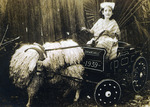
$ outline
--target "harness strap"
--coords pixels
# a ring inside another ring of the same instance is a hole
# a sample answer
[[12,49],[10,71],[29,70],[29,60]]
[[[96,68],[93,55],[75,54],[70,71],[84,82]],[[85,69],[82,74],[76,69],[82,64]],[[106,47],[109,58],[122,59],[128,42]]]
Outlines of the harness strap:
[[[88,80],[80,79],[81,78],[67,76],[60,73],[51,71],[51,73],[55,74],[52,76],[55,77],[53,76],[58,75],[62,77],[67,78],[74,81],[78,82],[82,82],[83,81],[88,83],[97,84],[99,82],[96,82]],[[51,79],[53,78],[51,77],[50,77]],[[47,78],[48,78],[48,77],[47,76]]]

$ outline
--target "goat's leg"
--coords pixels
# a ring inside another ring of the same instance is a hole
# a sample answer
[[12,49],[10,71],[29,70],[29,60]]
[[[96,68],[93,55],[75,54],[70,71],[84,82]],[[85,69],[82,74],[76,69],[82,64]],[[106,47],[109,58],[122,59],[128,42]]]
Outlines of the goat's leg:
[[33,90],[35,89],[32,89],[31,87],[27,89],[28,95],[28,104],[27,102],[26,107],[30,107],[32,103],[33,98],[36,93],[37,92]]
[[32,80],[27,89],[28,97],[28,104],[27,102],[26,107],[30,107],[32,103],[33,98],[34,96],[38,91],[43,82],[43,78],[38,75],[35,75]]
[[27,102],[26,107],[30,107],[32,98],[31,99],[31,95],[30,97],[28,93],[28,104]]
[[63,97],[65,97],[69,94],[72,89],[73,88],[68,88],[70,89],[67,89],[63,95]]
[[80,96],[80,91],[82,90],[78,89],[77,88],[74,100],[74,102],[78,101],[78,100]]

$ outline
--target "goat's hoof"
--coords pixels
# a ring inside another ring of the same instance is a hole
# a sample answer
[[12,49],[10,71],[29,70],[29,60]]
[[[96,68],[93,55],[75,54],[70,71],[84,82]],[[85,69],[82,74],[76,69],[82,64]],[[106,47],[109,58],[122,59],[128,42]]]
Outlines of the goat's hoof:
[[26,104],[26,107],[30,107],[30,104]]
[[75,97],[74,102],[77,102],[79,100],[76,98]]

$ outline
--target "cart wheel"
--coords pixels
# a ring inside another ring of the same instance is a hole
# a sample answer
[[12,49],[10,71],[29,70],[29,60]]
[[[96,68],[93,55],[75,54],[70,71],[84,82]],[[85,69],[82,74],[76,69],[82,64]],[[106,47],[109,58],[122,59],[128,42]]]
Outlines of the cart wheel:
[[135,92],[137,93],[141,91],[145,84],[147,80],[148,72],[148,65],[146,59],[143,57],[138,57],[134,63],[133,65],[132,78],[132,86]]
[[121,88],[119,84],[114,80],[110,79],[105,79],[101,81],[96,85],[96,87],[94,93],[94,98],[97,104],[100,105],[105,105],[109,106],[107,105],[112,105],[116,103],[118,103],[116,102],[120,99],[121,95]]

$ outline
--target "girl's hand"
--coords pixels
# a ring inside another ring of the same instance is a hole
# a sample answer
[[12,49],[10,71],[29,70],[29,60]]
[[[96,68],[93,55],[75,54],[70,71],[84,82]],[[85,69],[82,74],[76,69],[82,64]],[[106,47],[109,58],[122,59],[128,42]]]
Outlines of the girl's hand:
[[85,27],[81,27],[81,31],[86,31],[88,29]]
[[85,28],[87,27],[83,27],[82,26],[81,31],[83,31],[87,33],[91,33],[90,29]]
[[115,36],[118,40],[118,36],[119,37],[117,33],[114,33],[110,36],[113,38],[115,38]]

